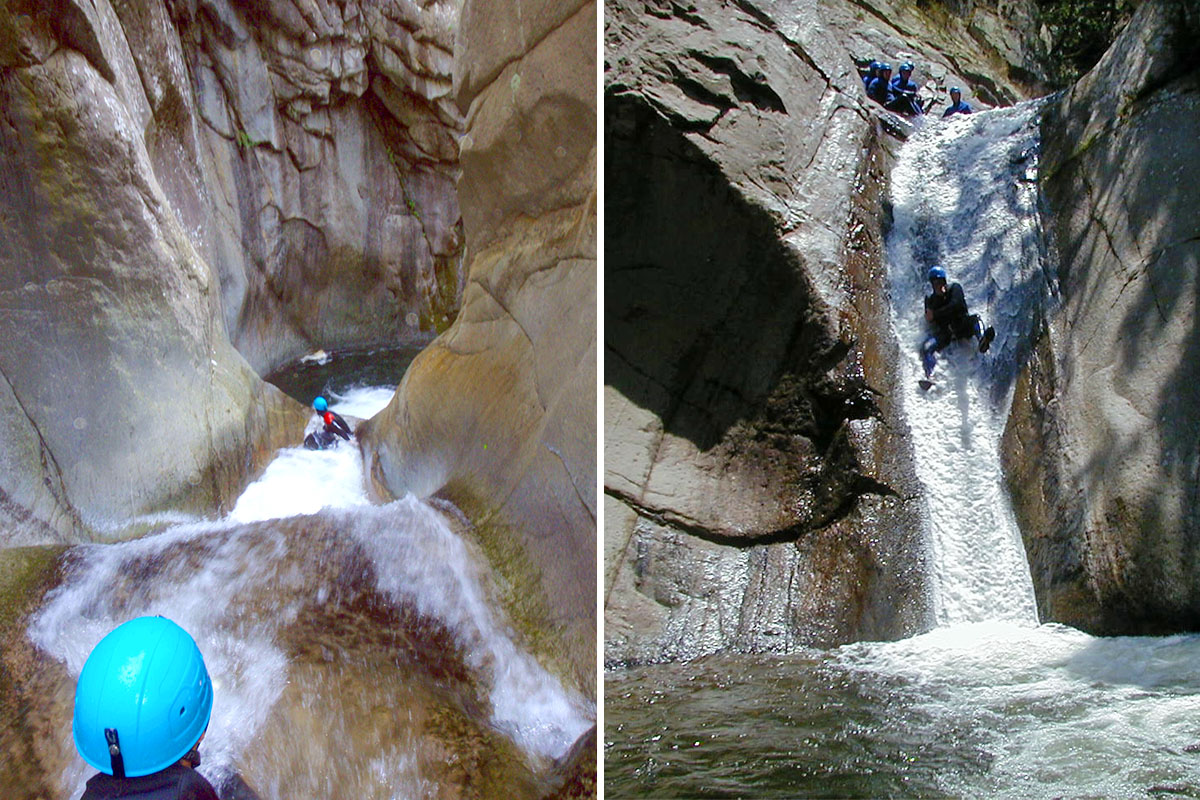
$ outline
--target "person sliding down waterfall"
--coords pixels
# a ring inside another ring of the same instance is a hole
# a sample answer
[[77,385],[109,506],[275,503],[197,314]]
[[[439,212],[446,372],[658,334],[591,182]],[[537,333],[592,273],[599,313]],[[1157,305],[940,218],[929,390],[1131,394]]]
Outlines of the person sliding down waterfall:
[[978,315],[970,315],[961,284],[956,282],[948,285],[946,272],[941,266],[932,266],[927,274],[934,293],[925,297],[925,318],[934,328],[921,347],[925,379],[918,382],[922,389],[929,389],[932,385],[932,374],[936,365],[936,354],[955,340],[979,337],[979,352],[987,353],[995,336],[995,329],[990,326],[985,328]]
[[348,441],[354,436],[345,420],[335,412],[329,410],[327,400],[322,396],[318,396],[313,401],[312,405],[324,424],[323,430],[311,433],[304,439],[304,446],[308,449],[320,450],[329,448],[338,444],[338,438]]

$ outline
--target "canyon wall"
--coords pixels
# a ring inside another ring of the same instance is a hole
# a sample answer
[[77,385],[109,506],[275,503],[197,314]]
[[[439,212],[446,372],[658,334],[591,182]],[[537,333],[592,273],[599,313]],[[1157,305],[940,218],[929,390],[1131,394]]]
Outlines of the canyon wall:
[[415,359],[390,405],[363,429],[366,457],[377,488],[386,495],[414,494],[447,498],[464,511],[506,590],[503,603],[538,655],[589,697],[595,695],[596,420],[596,217],[595,2],[467,2],[463,7],[454,74],[457,103],[466,117],[459,186],[468,267],[462,310],[453,325]]
[[1,511],[10,544],[74,540],[141,514],[167,509],[209,512],[221,508],[280,445],[293,442],[304,427],[303,410],[257,378],[273,367],[318,348],[427,342],[457,314],[462,284],[462,237],[456,187],[462,116],[451,94],[458,2],[308,3],[195,0],[191,2],[37,2],[16,0],[0,19],[0,300]]
[[1200,12],[1192,2],[1158,0],[1142,4],[1129,25],[1094,69],[1048,107],[1043,122],[1042,191],[1049,252],[1057,268],[1061,306],[1048,312],[1031,360],[1018,385],[1005,439],[1006,469],[1030,560],[1041,616],[1102,634],[1141,634],[1196,629],[1200,624],[1200,413],[1200,343],[1196,305],[1200,264],[1200,215],[1190,191],[1200,179]]

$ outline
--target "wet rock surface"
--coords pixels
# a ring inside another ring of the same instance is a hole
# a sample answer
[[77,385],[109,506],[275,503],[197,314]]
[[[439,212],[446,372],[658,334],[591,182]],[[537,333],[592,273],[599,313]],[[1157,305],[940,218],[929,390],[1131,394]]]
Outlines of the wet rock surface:
[[543,4],[517,12],[517,3],[465,3],[455,77],[456,99],[467,120],[459,187],[468,259],[462,311],[452,326],[415,359],[390,406],[362,429],[366,457],[375,484],[386,493],[443,496],[465,511],[492,564],[513,589],[505,597],[505,608],[523,629],[540,631],[534,649],[581,691],[594,696],[596,507],[595,488],[595,277],[595,3]]
[[1006,440],[1011,485],[1029,554],[1042,617],[1103,634],[1141,634],[1196,629],[1200,624],[1200,593],[1194,549],[1200,529],[1200,503],[1196,491],[1200,457],[1196,293],[1200,235],[1191,188],[1199,180],[1200,76],[1193,43],[1200,30],[1200,18],[1192,4],[1167,0],[1144,4],[1099,64],[1049,108],[1043,122],[1045,220],[1058,270],[1062,305],[1050,318],[1018,388]]

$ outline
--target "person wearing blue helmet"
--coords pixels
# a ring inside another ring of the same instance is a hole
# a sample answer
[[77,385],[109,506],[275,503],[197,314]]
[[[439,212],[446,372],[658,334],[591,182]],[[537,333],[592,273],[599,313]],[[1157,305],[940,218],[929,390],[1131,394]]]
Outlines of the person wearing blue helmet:
[[893,103],[895,96],[891,89],[891,83],[892,73],[890,64],[883,62],[877,68],[877,77],[870,81],[867,87],[867,95],[874,101],[886,107]]
[[878,77],[878,70],[880,66],[880,62],[876,60],[872,60],[869,64],[866,73],[861,76],[865,88],[869,88],[872,81]]
[[995,336],[995,329],[990,326],[984,327],[979,315],[970,314],[961,285],[957,282],[948,284],[946,271],[941,266],[934,266],[927,272],[933,293],[925,297],[925,319],[931,326],[931,332],[921,346],[921,352],[925,378],[920,384],[924,388],[929,388],[932,384],[931,378],[936,364],[936,353],[956,340],[979,337],[979,352],[987,353]]
[[889,109],[902,114],[915,116],[924,114],[924,110],[917,95],[919,87],[912,79],[914,65],[910,62],[905,62],[900,66],[898,75],[891,79],[890,86],[893,96]]
[[943,114],[943,118],[949,117],[955,114],[971,114],[972,110],[970,106],[962,100],[962,95],[960,87],[950,87],[949,92],[952,103]]
[[309,434],[304,441],[305,447],[309,449],[327,449],[338,444],[339,437],[343,440],[349,441],[352,437],[353,433],[343,417],[329,409],[327,400],[322,396],[318,396],[313,400],[312,407],[318,413],[324,425],[323,429]]
[[89,780],[81,800],[219,800],[214,788],[195,768],[201,763],[198,748],[207,731],[213,707],[213,687],[202,656],[193,638],[179,625],[163,617],[140,617],[119,625],[98,643],[86,660],[77,683],[72,727],[75,746],[81,757],[100,772]]

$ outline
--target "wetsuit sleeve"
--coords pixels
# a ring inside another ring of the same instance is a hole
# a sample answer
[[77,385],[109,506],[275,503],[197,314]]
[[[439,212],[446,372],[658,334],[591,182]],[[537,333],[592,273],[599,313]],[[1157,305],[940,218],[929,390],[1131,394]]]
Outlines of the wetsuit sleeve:
[[183,775],[179,785],[178,800],[220,800],[213,787],[204,777],[194,770],[188,770],[188,774]]
[[948,325],[954,320],[969,313],[963,290],[960,284],[954,283],[948,287],[946,302],[940,307],[933,310],[934,322],[944,325]]
[[332,418],[328,427],[335,433],[348,441],[352,436],[352,432],[345,420],[338,414],[331,412]]

